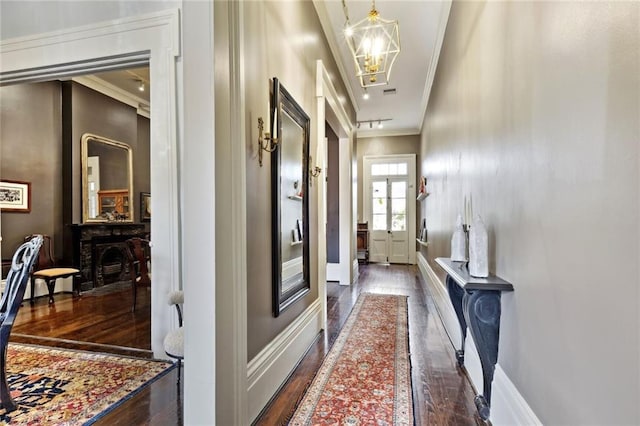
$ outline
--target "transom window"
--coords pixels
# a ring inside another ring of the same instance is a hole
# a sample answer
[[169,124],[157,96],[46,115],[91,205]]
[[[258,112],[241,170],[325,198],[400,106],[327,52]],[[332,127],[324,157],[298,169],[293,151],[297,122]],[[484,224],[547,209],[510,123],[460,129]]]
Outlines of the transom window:
[[371,165],[371,176],[388,176],[407,175],[408,171],[406,161],[401,163],[380,163]]

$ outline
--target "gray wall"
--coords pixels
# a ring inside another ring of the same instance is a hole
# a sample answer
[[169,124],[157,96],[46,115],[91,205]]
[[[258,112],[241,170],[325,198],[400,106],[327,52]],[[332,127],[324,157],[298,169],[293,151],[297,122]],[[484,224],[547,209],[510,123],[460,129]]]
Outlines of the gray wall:
[[433,258],[450,255],[450,237],[465,196],[472,196],[474,212],[483,216],[490,236],[490,270],[515,284],[515,292],[503,295],[499,363],[544,425],[640,424],[639,235],[640,45],[640,2],[453,2],[451,13],[421,139],[422,174],[427,177],[430,196],[425,206],[431,244],[428,250],[429,265],[442,276]]
[[[0,87],[0,179],[31,181],[32,203],[31,213],[2,213],[2,259],[10,258],[26,234],[43,233],[53,236],[56,259],[70,258],[70,254],[65,252],[63,243],[66,223],[82,223],[81,196],[81,136],[87,132],[128,143],[133,148],[134,168],[134,185],[135,221],[139,219],[139,191],[149,191],[149,177],[150,171],[149,154],[150,138],[148,118],[138,118],[135,109],[76,83],[45,82]],[[71,138],[67,143],[70,157],[65,161],[63,150],[63,121],[68,121]],[[70,170],[65,168],[65,164],[71,164]]]
[[[357,168],[359,178],[357,184],[357,197],[358,221],[363,223],[363,179],[364,175],[363,168],[363,157],[370,155],[387,155],[410,154],[416,154],[416,175],[419,176],[420,152],[420,135],[411,135],[409,136],[394,136],[378,137],[358,138],[356,143],[357,155]],[[419,208],[416,213],[419,217]]]
[[325,133],[327,140],[327,171],[326,182],[327,224],[326,226],[327,262],[332,263],[340,263],[340,223],[339,182],[340,175],[339,162],[339,141],[337,136],[329,124],[327,123],[325,127]]
[[62,175],[60,171],[62,166],[62,150],[61,97],[60,84],[56,82],[49,82],[0,87],[0,179],[15,180],[31,182],[31,213],[0,212],[2,235],[2,259],[10,259],[27,234],[42,233],[52,236],[55,245],[54,254],[59,258],[62,253]]
[[[311,291],[306,297],[289,307],[276,318],[272,315],[271,246],[270,155],[265,153],[263,167],[259,167],[256,148],[257,134],[256,128],[258,117],[263,117],[268,124],[269,79],[275,76],[311,118],[311,137],[312,153],[315,148],[316,122],[316,107],[315,88],[316,60],[322,59],[330,75],[340,75],[322,33],[321,26],[312,3],[308,1],[279,2],[275,1],[244,2],[245,34],[245,78],[247,138],[246,143],[247,221],[247,334],[248,360],[250,360],[292,322],[318,297],[317,264],[312,262],[310,270],[312,284]],[[315,241],[318,231],[317,227],[311,227],[310,234],[311,257],[313,257]],[[336,81],[336,88],[339,94],[348,99],[343,85]],[[313,225],[316,212],[310,203],[310,216]],[[354,113],[352,107],[348,104],[347,109],[353,121]]]

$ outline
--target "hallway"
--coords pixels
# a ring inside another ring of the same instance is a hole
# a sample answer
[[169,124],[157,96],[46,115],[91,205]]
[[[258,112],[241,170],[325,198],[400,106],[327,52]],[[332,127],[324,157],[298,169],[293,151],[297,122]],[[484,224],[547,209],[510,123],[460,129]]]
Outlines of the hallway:
[[484,425],[477,415],[473,401],[474,392],[467,378],[457,367],[452,348],[431,298],[427,293],[426,284],[414,265],[386,265],[369,264],[360,266],[360,277],[354,285],[349,287],[330,282],[327,287],[328,299],[328,332],[323,332],[309,350],[292,375],[255,423],[262,426],[284,425],[294,412],[296,404],[301,398],[312,380],[324,357],[337,337],[360,293],[364,292],[407,295],[409,308],[409,329],[415,421],[416,425],[436,424],[441,425]]

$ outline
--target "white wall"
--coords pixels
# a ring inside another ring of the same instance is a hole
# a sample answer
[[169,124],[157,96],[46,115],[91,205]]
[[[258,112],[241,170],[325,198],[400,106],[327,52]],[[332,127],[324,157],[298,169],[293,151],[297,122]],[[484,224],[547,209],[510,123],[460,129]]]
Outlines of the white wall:
[[427,251],[432,269],[440,271],[433,258],[448,255],[451,233],[465,196],[472,196],[474,212],[481,214],[489,230],[491,271],[513,283],[515,292],[503,295],[499,364],[544,425],[627,425],[640,423],[640,305],[639,240],[640,40],[640,2],[454,2],[451,12],[422,135],[422,174],[427,177],[430,196],[425,206],[431,244]]

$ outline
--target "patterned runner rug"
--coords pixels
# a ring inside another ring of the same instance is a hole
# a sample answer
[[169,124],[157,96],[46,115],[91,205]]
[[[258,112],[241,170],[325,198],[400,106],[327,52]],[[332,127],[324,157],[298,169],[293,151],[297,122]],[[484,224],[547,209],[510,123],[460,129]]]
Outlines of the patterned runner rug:
[[290,425],[296,426],[303,425],[413,425],[413,414],[408,339],[407,300],[405,296],[361,294],[348,319],[293,416]]
[[5,413],[4,409],[0,409],[0,424],[67,425],[89,425],[131,397],[147,384],[171,370],[173,364],[168,362],[133,358],[83,351],[77,351],[10,343],[7,356],[7,376],[12,396],[19,408],[11,413]]

